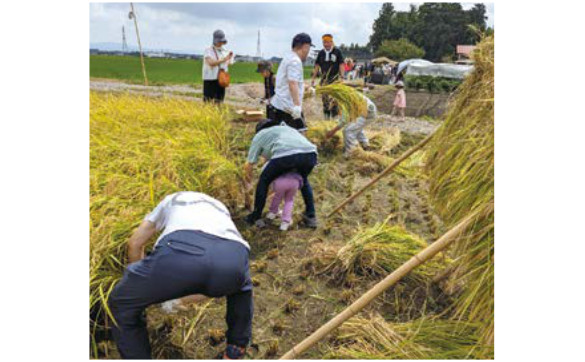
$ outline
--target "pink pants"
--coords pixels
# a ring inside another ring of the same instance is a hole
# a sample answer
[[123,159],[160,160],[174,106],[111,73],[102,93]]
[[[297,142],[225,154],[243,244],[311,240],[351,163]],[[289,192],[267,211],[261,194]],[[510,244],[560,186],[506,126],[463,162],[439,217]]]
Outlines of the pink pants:
[[279,206],[284,197],[284,203],[282,217],[282,221],[289,223],[292,221],[292,215],[294,202],[294,198],[299,187],[299,181],[293,178],[283,177],[279,177],[273,183],[274,195],[269,210],[271,212],[277,215]]

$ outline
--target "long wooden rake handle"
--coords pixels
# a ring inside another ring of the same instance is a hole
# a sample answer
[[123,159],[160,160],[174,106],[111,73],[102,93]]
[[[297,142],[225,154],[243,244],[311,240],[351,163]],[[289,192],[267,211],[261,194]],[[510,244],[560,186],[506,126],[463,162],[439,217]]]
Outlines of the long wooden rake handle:
[[426,145],[430,141],[434,134],[434,133],[428,136],[416,145],[411,148],[404,153],[390,165],[385,169],[377,176],[369,182],[358,191],[346,199],[327,215],[327,219],[336,213],[353,200],[360,195],[367,189],[379,181],[383,177],[389,173],[395,168],[402,162],[414,153]]
[[395,284],[414,269],[428,260],[447,247],[459,237],[481,212],[488,212],[493,209],[493,203],[490,203],[465,218],[436,241],[424,249],[394,271],[364,294],[357,300],[340,313],[286,353],[279,359],[294,359],[319,341],[350,318],[355,315],[386,290]]

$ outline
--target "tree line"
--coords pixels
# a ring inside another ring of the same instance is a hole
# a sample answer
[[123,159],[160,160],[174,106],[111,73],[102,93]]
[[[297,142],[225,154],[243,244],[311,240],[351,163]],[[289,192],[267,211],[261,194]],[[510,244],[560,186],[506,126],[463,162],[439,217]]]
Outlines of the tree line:
[[434,62],[449,61],[455,59],[456,45],[472,45],[478,42],[481,33],[489,34],[493,33],[493,29],[486,27],[486,8],[484,4],[476,4],[468,10],[464,10],[460,3],[425,3],[418,6],[411,5],[409,11],[396,11],[392,3],[384,3],[373,25],[373,31],[366,46],[361,46],[357,44],[345,45],[339,45],[342,52],[349,54],[355,58],[364,57],[368,55],[385,56],[398,61],[410,58],[424,58]]

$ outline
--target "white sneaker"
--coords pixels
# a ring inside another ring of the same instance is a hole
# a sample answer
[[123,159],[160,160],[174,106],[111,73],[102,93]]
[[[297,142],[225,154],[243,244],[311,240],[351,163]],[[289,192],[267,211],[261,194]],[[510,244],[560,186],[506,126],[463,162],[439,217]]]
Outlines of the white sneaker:
[[268,212],[266,215],[266,219],[273,220],[277,218],[278,214],[272,213],[273,212]]
[[283,231],[287,231],[291,225],[293,223],[291,222],[292,223],[285,222],[283,221],[280,226],[280,230]]

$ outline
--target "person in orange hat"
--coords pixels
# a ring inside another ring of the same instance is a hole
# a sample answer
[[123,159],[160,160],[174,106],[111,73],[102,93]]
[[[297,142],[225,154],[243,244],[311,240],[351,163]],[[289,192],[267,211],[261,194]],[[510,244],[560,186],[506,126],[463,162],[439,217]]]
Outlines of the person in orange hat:
[[[311,86],[315,87],[315,79],[319,73],[321,74],[320,85],[327,85],[339,80],[343,80],[345,68],[344,58],[342,52],[334,44],[332,34],[323,34],[322,39],[324,48],[319,52],[316,59],[311,82]],[[337,106],[328,95],[322,95],[323,107],[323,112],[326,119],[329,119],[338,115],[339,111]]]

